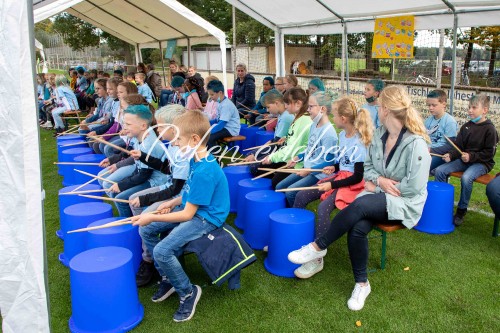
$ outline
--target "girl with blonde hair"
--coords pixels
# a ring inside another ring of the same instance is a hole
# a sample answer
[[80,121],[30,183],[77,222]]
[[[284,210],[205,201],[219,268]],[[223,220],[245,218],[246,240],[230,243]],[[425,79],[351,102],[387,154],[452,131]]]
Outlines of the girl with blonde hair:
[[422,119],[412,106],[405,88],[401,86],[391,86],[384,89],[381,94],[378,115],[382,124],[374,133],[371,144],[368,149],[364,167],[365,188],[351,204],[337,214],[332,221],[327,231],[313,242],[306,245],[300,249],[289,253],[288,258],[292,263],[303,264],[325,257],[328,246],[347,233],[349,254],[355,281],[355,286],[351,296],[347,303],[349,309],[356,311],[363,308],[365,301],[371,290],[367,277],[368,245],[367,235],[376,223],[401,224],[410,229],[414,227],[420,219],[427,196],[426,188],[431,158],[426,143],[428,139]]

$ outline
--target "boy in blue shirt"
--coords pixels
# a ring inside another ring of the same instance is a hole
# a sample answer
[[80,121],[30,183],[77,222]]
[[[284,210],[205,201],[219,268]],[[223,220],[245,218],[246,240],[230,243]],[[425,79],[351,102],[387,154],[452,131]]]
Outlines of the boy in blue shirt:
[[[180,153],[185,157],[190,159],[190,173],[181,196],[165,202],[158,207],[160,215],[148,214],[143,214],[133,218],[134,225],[141,226],[139,232],[147,248],[153,255],[156,266],[162,278],[158,291],[153,297],[154,301],[161,302],[176,291],[180,298],[180,305],[173,318],[175,322],[189,321],[193,316],[202,291],[200,287],[192,284],[183,269],[177,257],[182,254],[183,248],[187,243],[204,235],[221,226],[229,214],[229,193],[228,184],[224,174],[214,158],[207,150],[207,134],[211,126],[203,112],[193,110],[185,113],[174,120],[174,125],[179,129],[179,137],[173,144],[180,147]],[[159,234],[166,231],[171,231],[162,241]]]
[[368,110],[370,114],[373,121],[374,127],[377,128],[381,125],[380,121],[378,118],[378,113],[379,105],[377,100],[379,96],[385,85],[383,81],[379,79],[370,79],[366,84],[364,90],[364,95],[366,103],[361,106],[362,109]]
[[[451,115],[446,112],[447,96],[445,91],[439,89],[428,93],[426,103],[431,115],[425,120],[424,124],[431,141],[430,148],[430,152],[435,154],[444,155],[452,148],[444,136],[446,136],[453,140],[457,137],[458,127],[456,120]],[[432,156],[432,159],[430,169],[430,173],[433,174],[435,168],[445,163],[443,159],[437,156]]]
[[135,81],[137,85],[138,91],[138,93],[144,97],[148,103],[152,103],[153,97],[153,93],[151,89],[147,83],[145,83],[146,74],[142,73],[136,73],[135,76]]
[[215,146],[218,140],[228,137],[239,135],[240,127],[240,119],[238,110],[231,100],[224,96],[224,87],[221,81],[213,80],[207,86],[208,95],[211,100],[218,102],[216,119],[210,121],[210,125],[217,124],[211,130],[209,139],[207,145],[208,148]]

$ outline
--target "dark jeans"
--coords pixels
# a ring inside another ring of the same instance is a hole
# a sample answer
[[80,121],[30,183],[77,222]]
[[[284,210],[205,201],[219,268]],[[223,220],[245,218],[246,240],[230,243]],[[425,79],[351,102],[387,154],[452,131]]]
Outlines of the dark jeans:
[[385,193],[377,193],[363,196],[357,199],[344,209],[339,212],[332,220],[329,228],[325,234],[316,239],[316,243],[320,249],[326,249],[327,247],[346,233],[348,234],[348,249],[355,281],[357,283],[367,282],[368,244],[367,234],[373,229],[373,224],[380,223],[389,223],[398,224],[402,221],[388,221],[387,204]]
[[215,133],[211,133],[207,144],[207,149],[209,149],[217,145],[217,141],[227,137],[231,137],[232,136],[226,128],[223,128],[223,129]]
[[[320,202],[318,206],[317,217],[317,224],[315,229],[315,233],[316,237],[326,233],[330,224],[330,216],[332,212],[336,207],[335,202],[337,191],[334,191],[327,199]],[[305,209],[307,205],[311,202],[319,199],[324,192],[317,190],[302,190],[304,191],[299,191],[295,198],[293,208],[301,208]]]
[[500,216],[500,177],[496,177],[487,185],[486,190],[486,194],[488,198],[489,203],[495,215],[496,216]]
[[161,107],[167,105],[169,97],[173,92],[173,91],[165,89],[163,89],[162,88],[161,93],[159,100],[159,107]]

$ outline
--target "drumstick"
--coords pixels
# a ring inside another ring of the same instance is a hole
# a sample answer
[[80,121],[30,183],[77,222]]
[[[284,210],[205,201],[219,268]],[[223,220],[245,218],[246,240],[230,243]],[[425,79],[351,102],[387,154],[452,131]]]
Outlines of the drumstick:
[[97,199],[106,201],[110,201],[124,203],[130,203],[130,201],[129,200],[112,198],[108,197],[104,197],[91,195],[79,194],[79,196],[89,198]]
[[216,157],[220,159],[229,159],[240,160],[244,160],[244,158],[241,158],[230,156],[214,155],[214,157]]
[[275,143],[266,144],[258,146],[256,146],[241,150],[244,151],[252,150],[256,149],[269,146],[281,144],[278,142],[273,142]]
[[252,164],[261,163],[261,161],[250,161],[248,162],[241,162],[228,164],[228,166],[234,166],[247,165]]
[[[107,134],[97,135],[92,136],[94,137],[102,137],[111,136],[120,135],[119,131],[118,133]],[[85,135],[89,135],[87,134],[89,133],[85,134]]]
[[260,116],[260,113],[251,109],[248,107],[239,102],[237,102],[240,106],[244,107],[247,111],[248,112],[255,114],[259,114]]
[[73,170],[75,171],[91,177],[94,177],[94,180],[97,179],[108,182],[112,184],[116,184],[116,182],[109,180],[98,175],[94,175],[90,173],[76,169]]
[[[307,168],[297,169],[293,169],[289,168],[291,169],[281,169],[280,172],[287,172],[294,173],[302,171],[311,172],[323,172],[323,169],[313,169]],[[257,168],[260,170],[269,171],[273,170],[275,169],[267,168]]]
[[443,155],[432,153],[430,153],[431,156],[434,156],[442,158],[445,156]]
[[274,121],[278,119],[279,118],[272,118],[272,119],[267,122],[267,123],[262,126],[258,127],[261,128],[265,127]]
[[102,192],[106,192],[110,190],[108,189],[97,189],[95,190],[76,191],[73,191],[64,193],[60,193],[60,195],[67,195],[82,194],[95,193]]
[[462,155],[463,154],[465,154],[458,148],[459,147],[455,145],[451,139],[446,136],[444,136],[449,143]]
[[[131,221],[132,217],[128,217],[130,218],[126,218],[119,220],[111,222],[98,226],[88,227],[74,230],[68,231],[68,234],[71,233],[81,232],[95,230],[107,228],[129,224],[130,224],[134,223]],[[160,212],[158,211],[149,212],[152,214],[156,214]]]
[[130,151],[127,150],[114,144],[107,141],[99,137],[89,136],[99,142],[110,146],[120,151],[130,155],[131,154]]
[[53,162],[54,165],[86,165],[97,166],[101,163],[79,162]]
[[[92,178],[92,179],[85,183],[80,185],[76,188],[71,191],[71,192],[76,191],[91,183],[97,179],[98,178]],[[112,170],[108,170],[102,174],[100,175],[103,176],[109,174],[111,171]]]
[[83,142],[75,143],[60,146],[64,148],[65,147],[77,146],[79,145],[91,143],[95,142],[95,140],[92,140]]
[[287,165],[285,165],[281,167],[260,175],[256,177],[252,178],[252,180],[254,180],[265,177],[275,172],[277,172],[281,169],[283,169],[287,167]]
[[290,188],[275,190],[275,192],[291,192],[295,191],[310,190],[317,190],[321,188],[318,186],[313,186],[311,187],[304,187]]
[[249,128],[254,126],[262,122],[268,120],[266,119],[262,119],[258,121],[257,121],[253,124],[247,127]]

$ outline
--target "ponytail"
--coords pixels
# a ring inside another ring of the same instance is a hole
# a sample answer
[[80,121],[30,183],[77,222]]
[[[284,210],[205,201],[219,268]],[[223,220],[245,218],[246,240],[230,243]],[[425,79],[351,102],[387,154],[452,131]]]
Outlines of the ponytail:
[[300,101],[302,102],[302,105],[299,111],[296,115],[291,125],[298,119],[303,116],[307,114],[308,116],[308,95],[305,90],[301,89],[303,88],[294,87],[286,91],[283,99],[285,103],[290,104],[293,102]]
[[364,144],[366,146],[370,145],[373,136],[374,128],[373,122],[370,114],[368,110],[364,109],[357,110],[357,115],[354,121],[354,126],[356,130],[361,136],[361,140]]

